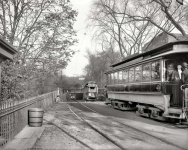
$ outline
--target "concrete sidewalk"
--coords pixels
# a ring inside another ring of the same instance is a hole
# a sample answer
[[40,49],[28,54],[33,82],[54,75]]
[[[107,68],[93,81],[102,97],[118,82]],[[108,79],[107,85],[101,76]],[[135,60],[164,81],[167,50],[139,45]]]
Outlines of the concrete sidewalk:
[[8,142],[4,148],[3,149],[19,150],[22,149],[31,149],[36,142],[41,136],[45,128],[43,127],[33,127],[25,126],[21,131],[21,132],[16,135],[12,141]]
[[[65,103],[56,103],[49,111],[44,114],[44,120],[43,127],[36,128],[26,126],[21,132],[14,140],[10,142],[6,145],[5,149],[25,149],[30,148],[37,149],[114,149],[112,150],[121,149],[138,149],[151,150],[159,149],[163,150],[188,149],[188,129],[172,129],[155,126],[135,121],[125,119],[121,119],[113,117],[107,117],[94,113],[88,112],[84,112],[69,105]],[[75,112],[79,117],[72,113]],[[86,122],[82,121],[82,117]]]

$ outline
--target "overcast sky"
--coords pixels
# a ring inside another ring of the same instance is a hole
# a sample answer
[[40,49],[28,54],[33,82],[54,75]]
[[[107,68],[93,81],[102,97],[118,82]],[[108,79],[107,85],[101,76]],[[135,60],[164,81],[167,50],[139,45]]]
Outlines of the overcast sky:
[[88,62],[86,58],[85,59],[86,51],[86,47],[91,48],[92,46],[90,40],[91,42],[91,35],[86,30],[86,25],[85,21],[89,12],[89,10],[92,0],[70,0],[73,6],[73,9],[77,10],[78,12],[77,20],[74,27],[78,32],[77,33],[77,37],[79,41],[79,43],[74,47],[75,51],[79,50],[71,59],[71,63],[70,61],[66,69],[63,70],[64,74],[68,76],[77,76],[83,74],[83,70],[85,66],[86,66]]

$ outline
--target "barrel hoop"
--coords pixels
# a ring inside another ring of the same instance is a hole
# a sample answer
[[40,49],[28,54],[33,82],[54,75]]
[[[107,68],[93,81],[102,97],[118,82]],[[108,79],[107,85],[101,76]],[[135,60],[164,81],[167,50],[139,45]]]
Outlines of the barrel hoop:
[[29,112],[45,112],[43,111],[30,111],[29,109]]
[[42,117],[28,117],[31,118],[44,118]]

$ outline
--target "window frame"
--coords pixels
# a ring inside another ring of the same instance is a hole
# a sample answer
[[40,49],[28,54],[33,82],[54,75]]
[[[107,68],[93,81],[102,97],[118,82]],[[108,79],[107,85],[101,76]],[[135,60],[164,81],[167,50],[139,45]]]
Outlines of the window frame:
[[115,72],[114,73],[114,84],[118,84],[118,71],[117,71]]
[[[128,76],[129,78],[129,75],[128,68],[126,68],[122,70],[122,81],[124,83],[129,83]],[[124,77],[124,73],[127,72],[127,76],[126,81],[123,77]]]
[[[162,75],[161,69],[162,71],[161,66],[161,60],[156,60],[152,62],[151,63],[151,69],[150,67],[151,73],[150,74],[151,78],[151,82],[154,81],[161,81]],[[160,66],[159,67],[159,79],[152,79],[152,65],[154,62],[156,67],[156,62],[158,62]]]
[[[142,64],[135,66],[134,69],[134,75],[135,73],[134,80],[136,82],[142,82]],[[140,67],[140,81],[136,81],[136,68],[139,67]]]
[[107,84],[110,85],[111,83],[111,73],[109,74],[107,74]]
[[[142,82],[151,82],[151,62],[146,62],[148,63],[143,63],[142,66]],[[148,64],[150,68],[149,69],[149,80],[145,81],[143,79],[144,75],[143,74],[143,70],[144,72],[143,66],[145,65]]]
[[[123,71],[121,70],[119,71],[118,72],[118,83],[123,83]],[[121,81],[120,78],[120,71],[121,73]]]
[[[135,82],[135,66],[128,68],[128,82],[131,83]],[[129,75],[130,71],[130,68],[131,70],[133,67],[133,73],[134,77],[133,81],[130,81],[130,76],[129,78],[130,73]]]
[[[162,81],[163,79],[163,73],[164,73],[162,69],[163,69],[163,65],[166,63],[163,63],[164,59],[151,59],[153,60],[148,60],[140,62],[134,65],[132,63],[132,65],[120,68],[119,69],[118,67],[116,71],[110,73],[110,83],[112,84],[116,84],[133,83],[142,83],[149,82],[151,83],[157,81],[155,82]],[[156,64],[158,62],[160,66],[159,67],[160,78],[158,79],[152,79],[152,64],[154,63]],[[144,69],[143,69],[146,64],[149,68],[147,71],[149,72],[148,79],[149,80],[145,80],[143,79],[144,75],[143,73]],[[139,82],[137,79],[137,81],[135,80],[136,70],[137,67],[140,67],[140,77],[141,75]],[[133,69],[132,72],[133,70],[134,79],[132,80],[130,80],[130,70]],[[127,79],[123,78],[126,76],[127,76]],[[116,76],[117,78],[117,79],[115,78]]]
[[111,76],[111,84],[114,84],[114,73],[112,71]]

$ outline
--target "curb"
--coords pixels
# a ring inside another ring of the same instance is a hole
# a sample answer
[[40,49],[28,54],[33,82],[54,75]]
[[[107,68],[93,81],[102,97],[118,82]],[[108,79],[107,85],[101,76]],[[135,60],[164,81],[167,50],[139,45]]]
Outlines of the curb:
[[29,127],[27,124],[14,138],[13,140],[7,143],[3,149],[5,150],[8,149],[20,150],[21,149],[30,149],[34,146],[36,142],[41,136],[45,128],[46,127]]

